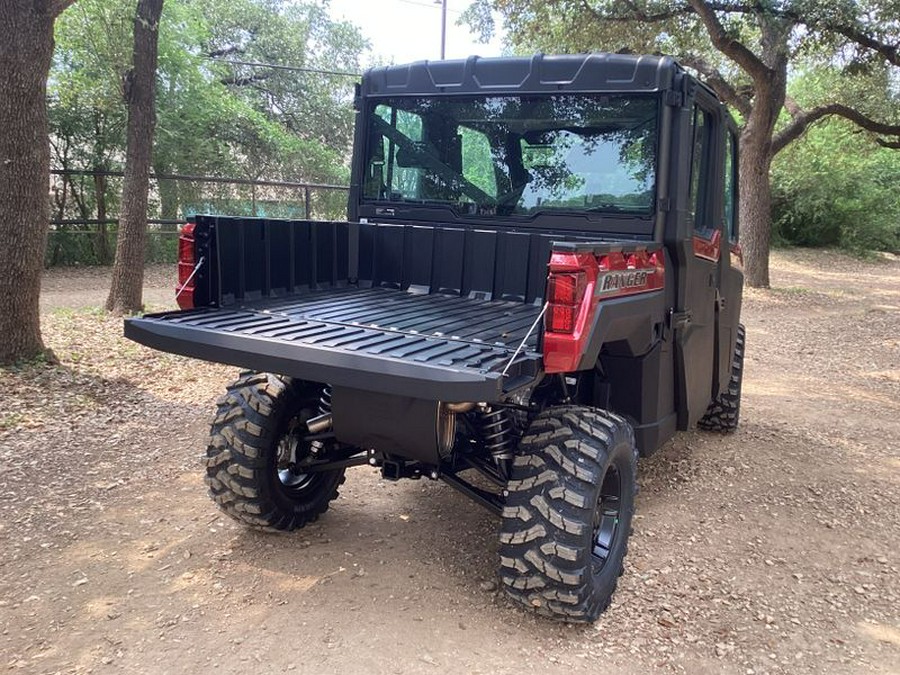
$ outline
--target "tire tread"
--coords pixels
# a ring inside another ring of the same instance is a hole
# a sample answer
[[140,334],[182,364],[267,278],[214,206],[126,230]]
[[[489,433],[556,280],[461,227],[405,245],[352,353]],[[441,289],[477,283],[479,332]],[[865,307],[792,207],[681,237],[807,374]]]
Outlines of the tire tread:
[[278,431],[289,400],[304,383],[280,375],[247,372],[227,387],[226,393],[217,402],[217,408],[210,430],[210,438],[205,458],[207,487],[211,498],[228,515],[250,528],[280,532],[294,530],[314,521],[329,508],[329,502],[338,497],[338,488],[344,481],[343,471],[338,471],[324,481],[320,492],[309,496],[302,509],[287,509],[272,493],[272,482],[278,478],[269,475],[275,460],[272,454],[277,453]]
[[[546,409],[536,417],[521,440],[513,465],[506,506],[503,511],[500,545],[500,578],[504,589],[513,599],[541,614],[568,622],[591,622],[608,606],[616,587],[628,543],[622,547],[621,559],[608,559],[606,564],[615,566],[616,573],[597,576],[606,580],[602,585],[594,577],[591,554],[592,517],[603,476],[612,456],[622,457],[624,444],[631,480],[636,475],[637,451],[631,426],[620,416],[600,410],[571,405]],[[634,504],[623,503],[622,524],[628,537]],[[631,494],[636,494],[636,484],[631,484]]]
[[730,433],[735,431],[739,424],[743,369],[746,337],[745,327],[739,324],[733,357],[731,374],[727,390],[720,393],[719,397],[711,403],[705,414],[698,422],[698,427],[703,430]]

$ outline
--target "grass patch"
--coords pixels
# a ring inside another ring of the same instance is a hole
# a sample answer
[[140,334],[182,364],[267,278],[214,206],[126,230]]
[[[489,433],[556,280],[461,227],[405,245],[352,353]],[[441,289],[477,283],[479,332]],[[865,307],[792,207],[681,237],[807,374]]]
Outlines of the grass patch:
[[21,424],[26,420],[25,416],[19,413],[8,413],[0,417],[0,431],[7,431],[12,429]]

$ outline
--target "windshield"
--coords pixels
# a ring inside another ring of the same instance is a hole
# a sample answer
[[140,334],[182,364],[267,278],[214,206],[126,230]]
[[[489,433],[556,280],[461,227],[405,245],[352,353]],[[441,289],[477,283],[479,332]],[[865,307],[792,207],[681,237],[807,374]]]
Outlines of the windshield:
[[459,212],[486,215],[525,215],[552,210],[607,211],[640,214],[651,213],[654,203],[658,98],[646,96],[577,95],[399,98],[381,100],[369,109],[367,153],[363,197],[381,201],[451,205]]

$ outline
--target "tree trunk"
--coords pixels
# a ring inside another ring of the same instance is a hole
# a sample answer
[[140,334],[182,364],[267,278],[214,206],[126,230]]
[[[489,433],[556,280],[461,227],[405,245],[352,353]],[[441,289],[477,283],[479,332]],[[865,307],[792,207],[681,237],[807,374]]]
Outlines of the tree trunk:
[[769,275],[769,249],[771,234],[771,195],[770,170],[772,158],[769,137],[758,133],[754,134],[754,130],[749,124],[742,132],[740,142],[740,199],[739,204],[740,240],[745,259],[745,283],[749,286],[759,288],[768,288],[770,284]]
[[741,133],[740,144],[740,210],[741,243],[745,256],[745,282],[749,287],[768,288],[770,284],[769,269],[769,249],[771,237],[772,207],[770,168],[774,157],[772,142],[775,126],[786,99],[789,53],[788,42],[793,25],[790,21],[765,14],[756,16],[760,26],[762,52],[760,59],[769,70],[768,77],[755,81],[752,110]]
[[45,4],[20,0],[0,0],[0,364],[8,364],[22,359],[35,357],[45,351],[40,332],[39,297],[50,214],[49,171],[50,167],[49,124],[46,103],[46,89],[54,43],[53,34],[54,16],[47,11]]
[[125,174],[112,283],[106,306],[109,311],[120,314],[139,311],[142,306],[142,292],[147,233],[147,212],[149,181],[155,120],[155,87],[158,47],[158,30],[163,0],[138,0],[134,31],[133,65],[124,80],[124,92],[128,110]]

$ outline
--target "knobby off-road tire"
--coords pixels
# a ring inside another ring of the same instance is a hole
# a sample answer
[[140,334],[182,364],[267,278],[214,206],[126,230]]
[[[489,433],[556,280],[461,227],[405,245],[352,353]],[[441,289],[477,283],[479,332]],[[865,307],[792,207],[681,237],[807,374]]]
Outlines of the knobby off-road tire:
[[608,607],[621,573],[631,528],[636,491],[637,451],[631,426],[622,417],[601,410],[572,406],[551,408],[537,415],[521,440],[509,483],[507,502],[502,514],[500,578],[509,596],[542,614],[569,622],[592,622]]
[[739,323],[733,357],[731,375],[727,390],[721,393],[717,399],[712,403],[704,416],[698,423],[698,427],[705,430],[725,432],[732,432],[737,429],[739,421],[745,342],[745,327]]
[[228,515],[253,528],[271,531],[290,531],[301,527],[317,519],[338,495],[338,486],[344,482],[344,469],[304,475],[296,473],[285,466],[285,443],[291,442],[291,431],[296,428],[302,436],[306,420],[317,414],[318,386],[283,376],[263,373],[243,373],[218,402],[217,412],[212,423],[206,462],[206,480],[211,497]]

